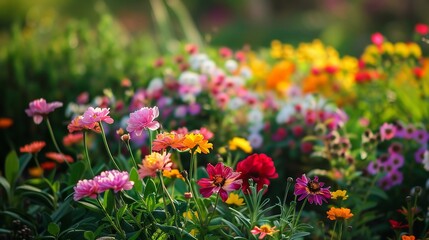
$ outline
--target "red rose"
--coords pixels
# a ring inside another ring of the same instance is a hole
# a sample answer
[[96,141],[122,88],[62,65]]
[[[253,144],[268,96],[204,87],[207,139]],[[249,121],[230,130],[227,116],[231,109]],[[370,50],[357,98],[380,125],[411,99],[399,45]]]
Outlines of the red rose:
[[275,168],[273,159],[264,154],[256,154],[256,153],[249,156],[243,160],[238,163],[237,166],[236,171],[241,173],[240,177],[243,181],[242,185],[242,189],[245,194],[249,193],[249,185],[248,180],[251,179],[257,184],[257,188],[258,192],[262,188],[264,184],[269,185],[270,183],[270,179],[279,178]]

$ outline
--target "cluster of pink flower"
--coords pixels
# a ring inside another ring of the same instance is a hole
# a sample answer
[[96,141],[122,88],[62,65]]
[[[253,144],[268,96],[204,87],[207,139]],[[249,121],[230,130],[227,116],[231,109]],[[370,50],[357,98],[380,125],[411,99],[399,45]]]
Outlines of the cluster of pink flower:
[[123,172],[116,170],[112,170],[108,171],[103,171],[100,175],[96,176],[92,179],[88,180],[87,179],[79,180],[77,184],[74,188],[74,200],[77,201],[85,197],[96,198],[99,194],[104,192],[110,189],[116,193],[123,190],[129,190],[133,188],[134,182],[129,180],[129,176],[128,172],[124,171]]

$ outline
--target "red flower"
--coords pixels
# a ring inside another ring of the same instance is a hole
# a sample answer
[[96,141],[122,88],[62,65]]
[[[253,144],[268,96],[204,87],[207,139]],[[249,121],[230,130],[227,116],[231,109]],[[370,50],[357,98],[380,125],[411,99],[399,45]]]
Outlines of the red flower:
[[23,152],[30,153],[37,153],[41,151],[41,149],[45,147],[46,143],[43,141],[36,141],[21,147],[20,148],[20,152],[25,153]]
[[403,224],[400,222],[396,221],[392,219],[390,219],[389,222],[390,224],[393,229],[397,229],[408,228],[408,224]]
[[421,23],[419,23],[415,25],[415,32],[422,36],[428,34],[429,32],[429,26],[425,24]]
[[57,162],[58,163],[62,163],[66,161],[70,163],[74,162],[73,158],[71,156],[62,154],[55,152],[48,152],[44,155],[48,158]]
[[245,159],[241,161],[237,164],[236,172],[241,172],[240,178],[243,180],[242,189],[244,193],[249,193],[249,185],[248,180],[251,179],[257,184],[257,188],[258,192],[262,188],[264,184],[269,185],[271,181],[268,179],[273,179],[278,177],[274,164],[273,160],[265,154],[256,154],[256,153],[249,156]]

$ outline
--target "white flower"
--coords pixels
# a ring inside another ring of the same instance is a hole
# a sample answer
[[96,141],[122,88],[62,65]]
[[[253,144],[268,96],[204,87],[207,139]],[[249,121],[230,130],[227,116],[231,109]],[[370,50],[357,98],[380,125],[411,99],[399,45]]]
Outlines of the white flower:
[[252,148],[256,149],[262,146],[263,142],[263,136],[262,138],[261,134],[257,133],[251,133],[247,138],[247,139],[252,147]]
[[225,64],[225,68],[231,73],[237,70],[238,66],[238,64],[235,60],[231,59],[230,59],[226,61]]
[[424,154],[424,157],[422,162],[425,170],[429,171],[429,152],[427,149]]
[[248,113],[247,118],[248,122],[252,124],[253,123],[259,123],[263,121],[264,116],[261,110],[257,108],[254,108]]
[[214,73],[216,69],[216,64],[211,60],[206,60],[202,62],[201,67],[201,73],[205,74],[210,75]]
[[292,105],[291,105],[288,104],[283,107],[282,107],[276,117],[276,121],[279,125],[280,124],[288,122],[291,117],[295,112],[295,111]]
[[240,71],[240,75],[245,79],[250,79],[253,75],[251,69],[248,67],[242,67]]
[[228,103],[228,108],[232,110],[236,110],[242,106],[244,105],[244,101],[240,98],[239,97],[235,97],[231,99],[230,100]]
[[262,121],[260,122],[251,123],[248,128],[249,132],[254,133],[258,133],[264,128],[264,124]]
[[147,92],[150,94],[154,92],[158,91],[162,89],[164,84],[163,85],[163,80],[160,78],[155,78],[151,80],[147,88]]
[[201,54],[202,53],[198,54],[194,54],[190,57],[189,61],[190,63],[191,69],[196,70],[200,69],[202,63],[206,60],[208,60],[208,56],[205,54]]

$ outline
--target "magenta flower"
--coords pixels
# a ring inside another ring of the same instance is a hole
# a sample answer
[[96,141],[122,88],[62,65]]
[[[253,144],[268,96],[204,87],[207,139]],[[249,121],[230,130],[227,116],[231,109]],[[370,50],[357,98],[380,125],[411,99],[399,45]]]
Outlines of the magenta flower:
[[89,107],[85,112],[83,115],[83,118],[80,120],[83,124],[88,126],[101,121],[105,122],[109,124],[111,124],[115,121],[109,116],[110,110],[109,108],[100,108],[98,107],[94,109],[93,107]]
[[97,182],[91,179],[92,180],[88,180],[84,179],[86,180],[79,180],[77,184],[74,188],[74,200],[77,201],[85,197],[96,198],[99,191]]
[[129,176],[128,172],[125,171],[121,172],[117,170],[111,170],[109,171],[105,171],[100,174],[100,175],[95,177],[93,181],[96,181],[98,185],[98,190],[99,192],[103,192],[109,189],[113,189],[115,193],[119,191],[125,190],[129,190],[133,187],[134,183],[134,182],[129,180]]
[[312,181],[309,177],[308,179],[304,173],[301,178],[297,178],[296,181],[294,193],[297,196],[299,196],[298,201],[300,201],[306,198],[307,198],[310,204],[313,204],[313,202],[317,205],[322,205],[322,201],[326,202],[327,204],[327,199],[331,199],[330,187],[324,188],[324,183],[318,181],[318,177],[316,175]]
[[41,98],[40,98],[29,103],[29,109],[24,110],[29,117],[33,117],[33,121],[37,124],[39,124],[43,121],[43,117],[47,115],[49,113],[54,111],[55,109],[63,106],[63,103],[56,101],[51,103],[47,103],[45,99]]
[[203,197],[209,197],[213,194],[219,194],[224,203],[228,198],[228,193],[234,190],[241,189],[242,179],[236,179],[240,177],[240,172],[233,172],[233,169],[229,167],[223,165],[223,163],[217,163],[215,167],[209,163],[206,170],[210,178],[202,178],[197,182],[200,187],[200,192]]
[[149,129],[153,131],[157,130],[160,126],[159,122],[153,120],[159,116],[159,111],[157,106],[156,108],[156,106],[152,108],[144,107],[130,114],[130,117],[128,123],[128,127],[125,129],[129,132],[136,132],[134,133],[139,137],[144,129]]
[[396,129],[394,125],[392,124],[384,123],[380,128],[380,133],[381,141],[389,140],[395,137],[395,133]]

